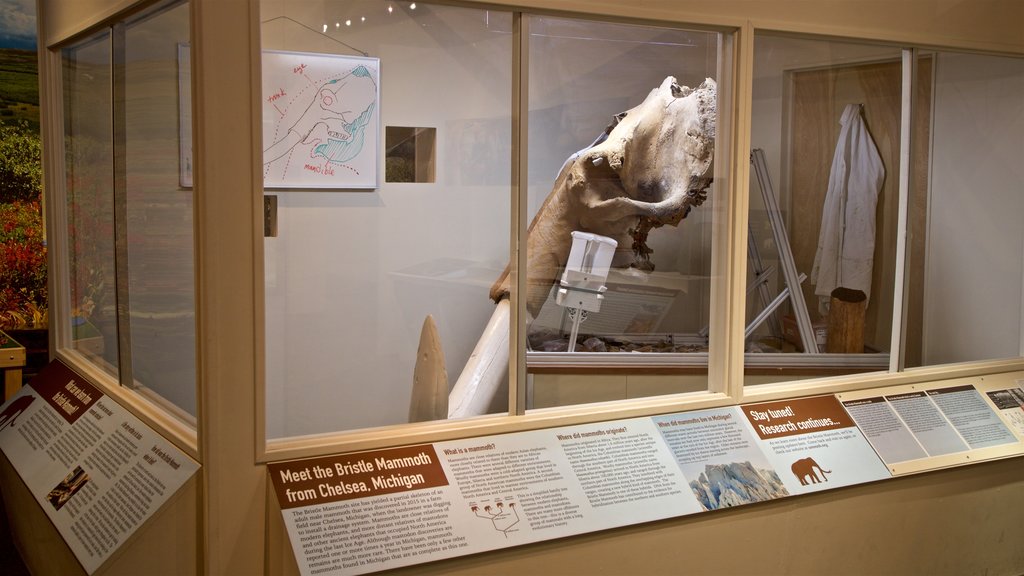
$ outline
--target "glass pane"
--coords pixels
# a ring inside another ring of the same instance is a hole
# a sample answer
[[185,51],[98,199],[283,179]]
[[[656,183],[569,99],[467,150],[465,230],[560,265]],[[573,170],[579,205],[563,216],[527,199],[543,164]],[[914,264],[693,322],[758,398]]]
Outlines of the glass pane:
[[195,317],[193,240],[190,139],[189,8],[187,2],[152,12],[124,26],[123,110],[124,138],[123,142],[129,318],[133,382],[161,396],[194,417],[195,413]]
[[[888,46],[758,35],[755,44],[751,139],[752,151],[749,216],[746,384],[888,369],[896,266],[901,101],[901,49]],[[802,290],[790,295],[787,288],[799,284]]]
[[[529,215],[532,220],[528,242],[528,369],[532,377],[532,408],[706,389],[711,276],[711,237],[720,187],[711,185],[716,148],[715,133],[722,37],[716,33],[545,17],[529,17]],[[676,373],[664,376],[665,366]]]
[[114,193],[113,170],[111,42],[108,32],[63,51],[63,89],[68,241],[72,346],[114,377],[119,374],[114,235]]
[[1024,170],[1024,59],[940,52],[920,55],[917,65],[915,144],[912,159],[915,197],[911,203],[908,314],[906,333],[906,363],[908,367],[1021,356],[1024,297],[1024,196],[1021,192]]
[[[454,386],[496,307],[487,294],[508,260],[511,136],[511,14],[405,2],[315,0],[289,3],[263,1],[261,10],[263,48],[265,184],[277,203],[277,236],[265,238],[266,372],[266,424],[269,439],[447,417],[448,390]],[[384,178],[385,126],[433,128],[433,182],[389,182]],[[496,388],[476,412],[505,411],[507,368],[497,363],[494,367]],[[436,322],[436,337],[420,357],[423,371],[414,385],[421,331],[428,314]],[[379,113],[379,129],[361,122]],[[350,159],[334,153],[343,149],[361,151]],[[372,187],[355,190],[351,185],[368,180]],[[507,325],[496,333],[507,340]],[[374,100],[373,81],[380,89]]]

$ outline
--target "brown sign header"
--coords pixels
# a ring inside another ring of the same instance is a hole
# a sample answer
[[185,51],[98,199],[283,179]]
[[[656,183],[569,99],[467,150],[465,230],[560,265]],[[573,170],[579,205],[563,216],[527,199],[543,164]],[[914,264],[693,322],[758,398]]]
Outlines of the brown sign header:
[[747,405],[740,407],[761,439],[765,440],[848,427],[853,427],[854,423],[838,400],[833,395]]
[[48,402],[69,424],[73,424],[77,419],[87,412],[94,402],[103,396],[102,392],[86,381],[59,360],[54,360],[40,371],[30,384],[44,400]]
[[449,485],[432,444],[421,445],[269,464],[268,469],[281,509],[289,509],[346,500]]

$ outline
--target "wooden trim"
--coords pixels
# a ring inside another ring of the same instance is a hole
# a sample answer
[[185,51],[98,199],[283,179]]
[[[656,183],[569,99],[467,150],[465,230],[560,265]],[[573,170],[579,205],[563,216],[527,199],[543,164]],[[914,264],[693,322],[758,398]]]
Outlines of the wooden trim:
[[260,112],[253,105],[260,92],[254,89],[254,69],[259,59],[259,4],[257,0],[191,0],[192,39],[195,229],[196,233],[198,434],[201,464],[197,572],[207,574],[261,574],[264,570],[262,550],[265,544],[266,472],[256,461],[258,439],[256,378],[258,310],[262,308],[255,285],[258,270],[257,259],[263,257],[255,242],[262,230],[254,217],[262,207],[261,163],[255,149],[261,138],[253,129]]
[[529,83],[529,17],[520,12],[513,12],[513,22],[512,126],[512,174],[510,212],[510,307],[511,315],[509,324],[508,413],[512,415],[523,415],[526,409],[527,373],[525,355],[526,330],[527,242],[528,172]]

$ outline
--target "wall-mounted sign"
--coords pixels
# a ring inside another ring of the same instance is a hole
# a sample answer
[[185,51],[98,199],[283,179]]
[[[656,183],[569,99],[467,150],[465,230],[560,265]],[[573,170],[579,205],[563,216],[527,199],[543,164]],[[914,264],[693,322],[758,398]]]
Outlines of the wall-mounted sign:
[[93,573],[194,474],[198,467],[196,462],[59,361],[53,361],[0,410],[0,447],[87,573]]
[[1021,453],[1024,443],[1012,431],[1012,419],[1001,418],[990,396],[983,393],[993,388],[980,380],[974,381],[968,379],[945,384],[915,385],[837,395],[850,415],[871,443],[877,453],[894,473],[901,474]]
[[[844,401],[829,395],[499,435],[269,464],[268,469],[301,573],[313,575],[360,574],[594,531],[766,501],[890,478],[901,469],[885,465],[893,457],[921,459],[936,467],[921,445],[922,435],[937,434],[928,444],[937,451],[955,449],[965,459],[1024,454],[1024,446],[1002,422],[1013,421],[1024,402],[1024,391],[993,383],[983,386],[1005,415],[997,415],[974,385],[958,384],[907,392],[906,387],[854,394],[864,398]],[[954,430],[958,445],[946,433]]]

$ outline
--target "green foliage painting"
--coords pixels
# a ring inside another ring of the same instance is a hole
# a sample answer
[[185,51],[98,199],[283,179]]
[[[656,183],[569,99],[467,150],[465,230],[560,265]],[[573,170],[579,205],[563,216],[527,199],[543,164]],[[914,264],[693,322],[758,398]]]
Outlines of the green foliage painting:
[[38,84],[36,70],[36,54],[31,51],[2,49],[0,53],[0,329],[42,327],[46,323],[47,289],[46,247],[41,208],[42,185],[41,146],[39,132]]

